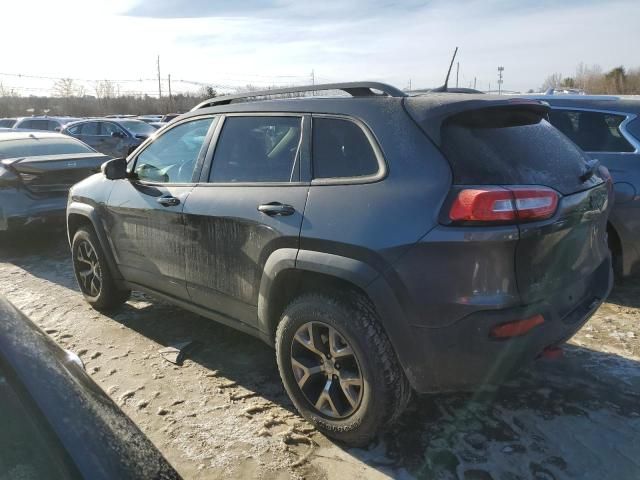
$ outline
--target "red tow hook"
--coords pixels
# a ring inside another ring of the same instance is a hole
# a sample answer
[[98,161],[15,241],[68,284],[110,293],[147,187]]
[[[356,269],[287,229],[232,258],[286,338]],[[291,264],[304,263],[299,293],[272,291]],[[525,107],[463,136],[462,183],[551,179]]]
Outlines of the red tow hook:
[[549,347],[545,348],[541,355],[541,357],[546,359],[553,360],[561,358],[563,355],[563,351],[561,347],[555,346],[553,347]]

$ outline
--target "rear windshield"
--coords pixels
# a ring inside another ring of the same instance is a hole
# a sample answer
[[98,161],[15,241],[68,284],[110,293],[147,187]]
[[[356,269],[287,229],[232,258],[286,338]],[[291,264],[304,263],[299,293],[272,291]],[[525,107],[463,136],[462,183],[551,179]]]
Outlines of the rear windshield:
[[120,121],[119,124],[129,131],[136,135],[141,135],[150,136],[157,130],[153,127],[144,122],[139,120],[126,120],[124,121]]
[[485,128],[482,122],[461,122],[453,121],[445,123],[442,128],[442,151],[451,163],[455,184],[538,185],[549,186],[564,194],[569,194],[587,188],[592,185],[584,185],[580,177],[585,171],[586,155],[547,121],[535,119],[535,121],[517,123],[515,126],[494,125],[490,122],[484,122]]
[[25,139],[0,141],[0,159],[41,156],[47,155],[91,153],[96,152],[91,148],[83,143],[71,138],[52,138],[40,139],[31,138]]

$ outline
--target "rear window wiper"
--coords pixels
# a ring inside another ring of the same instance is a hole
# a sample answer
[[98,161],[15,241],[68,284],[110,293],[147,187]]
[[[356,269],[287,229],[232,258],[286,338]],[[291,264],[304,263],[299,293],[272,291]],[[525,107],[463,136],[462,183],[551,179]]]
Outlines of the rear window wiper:
[[599,160],[595,159],[586,162],[586,167],[584,172],[579,177],[582,182],[585,182],[591,178],[598,170],[600,166]]

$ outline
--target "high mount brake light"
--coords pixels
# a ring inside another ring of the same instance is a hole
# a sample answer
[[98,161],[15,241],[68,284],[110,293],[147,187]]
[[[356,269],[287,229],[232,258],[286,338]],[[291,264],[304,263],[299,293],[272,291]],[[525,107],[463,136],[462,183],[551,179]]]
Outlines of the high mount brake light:
[[449,219],[454,222],[510,222],[540,220],[550,218],[555,212],[557,208],[559,197],[558,193],[552,189],[545,187],[521,187],[517,186],[503,187],[490,187],[472,188],[459,191],[449,211]]

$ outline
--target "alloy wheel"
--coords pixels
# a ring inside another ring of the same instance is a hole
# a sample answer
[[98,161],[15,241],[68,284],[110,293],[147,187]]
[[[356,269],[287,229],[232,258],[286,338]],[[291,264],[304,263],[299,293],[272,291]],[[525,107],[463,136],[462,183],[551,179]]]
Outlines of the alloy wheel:
[[359,406],[362,399],[364,384],[361,370],[353,349],[341,334],[330,325],[320,322],[307,322],[296,331],[293,339],[290,358],[292,371],[298,386],[310,404],[321,413],[330,418],[344,418],[354,413]]
[[102,288],[102,274],[100,265],[96,251],[89,241],[84,240],[79,243],[74,260],[75,260],[75,266],[80,282],[80,286],[84,293],[93,297],[97,297],[100,293]]

